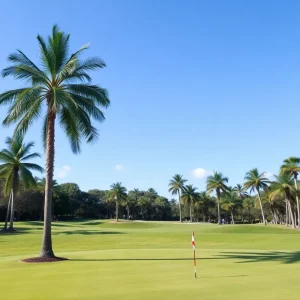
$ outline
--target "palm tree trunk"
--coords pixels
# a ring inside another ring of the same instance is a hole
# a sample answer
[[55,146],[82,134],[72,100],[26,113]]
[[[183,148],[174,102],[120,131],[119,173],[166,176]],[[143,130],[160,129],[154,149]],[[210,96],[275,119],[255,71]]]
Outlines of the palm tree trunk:
[[129,220],[130,210],[129,211],[129,206],[127,204],[127,220]]
[[291,224],[293,228],[297,228],[295,226],[295,222],[292,209],[290,201],[288,200],[289,211],[290,213]]
[[116,220],[118,223],[118,200],[116,200]]
[[178,191],[179,201],[179,208],[180,222],[182,222],[182,218],[181,205],[181,195],[180,191]]
[[250,211],[252,210],[248,209],[248,215],[249,225],[251,222],[251,212]]
[[220,208],[220,192],[217,188],[216,192],[217,196],[217,202],[218,218],[218,225],[221,225],[221,221]]
[[[44,224],[43,233],[42,246],[40,254],[40,257],[45,258],[54,258],[55,256],[52,247],[51,222],[52,224],[52,197],[53,179],[54,167],[55,145],[55,114],[51,112],[50,108],[48,108],[47,136],[46,137],[46,179],[45,190],[44,213]],[[51,105],[48,103],[48,107]]]
[[234,221],[233,212],[231,210],[231,217],[233,226],[235,224]]
[[11,200],[10,210],[11,208],[10,217],[10,221],[9,230],[12,231],[14,230],[14,189],[12,189]]
[[7,227],[8,223],[10,210],[11,204],[12,190],[11,191],[9,197],[8,205],[7,210],[6,216],[5,223],[3,230],[3,231],[7,231]]
[[262,204],[261,198],[260,194],[259,189],[257,189],[259,201],[260,205],[262,218],[264,225],[267,225],[266,222],[263,209]]
[[294,182],[296,191],[296,195],[297,211],[297,223],[298,223],[297,227],[300,228],[300,214],[299,201],[298,194],[297,179],[297,175],[294,175]]
[[286,216],[285,220],[286,222],[286,226],[289,226],[289,215],[288,204],[287,199],[285,200],[286,204]]
[[192,209],[192,202],[190,205],[190,222],[192,223],[193,222]]

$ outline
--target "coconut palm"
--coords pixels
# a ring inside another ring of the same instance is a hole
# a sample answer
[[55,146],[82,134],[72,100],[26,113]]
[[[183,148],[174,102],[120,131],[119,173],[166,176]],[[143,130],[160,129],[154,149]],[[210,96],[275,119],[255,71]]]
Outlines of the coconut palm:
[[241,201],[238,194],[235,190],[236,189],[229,188],[228,189],[224,195],[224,197],[222,201],[221,207],[225,210],[229,212],[230,212],[232,224],[234,225],[235,224],[234,219],[234,209],[241,205]]
[[123,187],[121,182],[117,182],[117,183],[111,185],[111,189],[109,193],[109,197],[111,201],[115,201],[116,205],[116,221],[118,221],[118,213],[119,203],[126,200],[127,195],[127,191],[125,187]]
[[2,71],[3,77],[12,76],[25,82],[25,87],[5,92],[0,95],[0,105],[10,105],[7,117],[3,121],[4,126],[16,123],[15,134],[25,133],[35,120],[43,115],[43,140],[46,151],[46,176],[44,222],[44,226],[42,246],[40,257],[45,258],[54,258],[55,256],[52,248],[51,227],[52,188],[55,151],[55,123],[59,123],[64,131],[74,153],[79,153],[82,140],[89,142],[93,141],[98,136],[96,128],[92,125],[91,120],[104,121],[104,116],[99,107],[107,107],[110,102],[106,90],[96,85],[92,85],[89,72],[105,67],[105,63],[97,57],[80,60],[80,56],[89,46],[85,45],[77,51],[70,55],[68,53],[70,35],[59,30],[58,26],[54,25],[51,36],[45,39],[39,35],[37,37],[42,68],[40,68],[21,51],[9,55],[8,59],[11,65]]
[[246,173],[244,186],[245,190],[246,190],[250,189],[250,193],[254,192],[255,191],[257,192],[260,206],[263,223],[266,225],[266,223],[262,204],[261,195],[261,190],[265,190],[267,189],[270,182],[265,176],[265,172],[261,173],[260,174],[257,168],[255,168]]
[[3,149],[0,153],[0,162],[2,163],[0,166],[0,177],[5,179],[4,191],[6,195],[10,195],[9,205],[8,205],[6,221],[3,230],[7,230],[7,226],[9,213],[10,210],[10,225],[8,230],[14,231],[14,197],[18,194],[21,181],[25,188],[36,186],[36,182],[30,170],[34,171],[43,172],[43,168],[38,165],[33,163],[27,162],[28,160],[40,157],[40,154],[36,153],[29,153],[34,145],[33,141],[27,144],[23,142],[23,137],[20,135],[16,135],[14,139],[8,138],[6,139],[6,143],[9,149]]
[[197,202],[200,198],[200,195],[197,191],[196,193],[197,188],[195,187],[191,184],[192,185],[186,185],[184,191],[183,189],[182,195],[181,197],[183,202],[189,205],[190,213],[190,222],[194,221],[193,220],[193,217],[192,212],[193,204]]
[[292,225],[295,229],[296,225],[294,218],[291,202],[296,193],[293,180],[292,175],[287,173],[283,173],[275,177],[275,181],[273,181],[270,187],[270,192],[269,197],[273,200],[277,197],[283,197],[287,203],[287,207],[286,216],[289,214],[290,218],[292,222]]
[[174,177],[170,180],[169,187],[169,192],[171,192],[173,196],[174,195],[178,194],[178,202],[179,208],[180,222],[182,222],[182,218],[181,203],[181,195],[184,190],[185,186],[185,182],[186,184],[187,180],[183,179],[183,176],[178,174],[177,174],[173,176]]
[[300,158],[296,157],[289,157],[289,158],[284,160],[283,164],[281,167],[281,173],[291,174],[293,176],[296,193],[297,214],[297,219],[298,227],[300,227],[300,210],[299,206],[298,189],[297,182],[298,174],[300,171]]
[[206,188],[208,193],[210,193],[214,191],[216,192],[217,199],[218,219],[218,224],[221,225],[220,202],[221,192],[225,192],[224,193],[227,191],[228,187],[226,184],[228,183],[228,178],[223,176],[224,175],[220,172],[218,172],[214,171],[214,174],[208,177],[206,181]]
[[248,220],[250,224],[251,222],[251,210],[254,206],[254,202],[252,198],[248,197],[247,198],[243,200],[243,207],[248,210]]
[[238,196],[239,197],[243,200],[247,197],[249,196],[249,195],[242,185],[241,184],[237,184],[233,189],[236,193]]

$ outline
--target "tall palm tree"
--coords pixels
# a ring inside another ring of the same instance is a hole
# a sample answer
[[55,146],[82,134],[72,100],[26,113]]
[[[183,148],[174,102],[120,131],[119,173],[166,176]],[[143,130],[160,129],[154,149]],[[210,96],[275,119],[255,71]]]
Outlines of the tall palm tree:
[[174,195],[178,195],[179,212],[180,216],[180,222],[182,222],[182,218],[181,203],[181,195],[185,188],[185,182],[186,184],[187,180],[183,179],[183,176],[176,173],[170,181],[169,186],[169,192],[171,192],[173,196]]
[[208,193],[210,193],[214,191],[216,192],[217,199],[218,219],[218,224],[221,225],[220,203],[221,192],[226,192],[228,188],[228,186],[226,185],[228,182],[228,178],[223,176],[224,175],[220,172],[218,172],[214,171],[214,174],[208,177],[206,181],[206,188]]
[[193,220],[192,210],[193,204],[197,202],[200,198],[200,195],[197,191],[196,193],[197,188],[195,187],[191,184],[192,185],[186,185],[185,188],[182,193],[182,200],[183,202],[188,204],[190,209],[190,222],[194,221]]
[[36,164],[27,162],[27,161],[41,156],[37,152],[30,153],[31,149],[34,145],[33,141],[27,144],[23,142],[23,136],[18,135],[13,139],[7,137],[6,142],[8,149],[1,150],[0,155],[0,162],[2,163],[0,166],[0,177],[5,179],[4,191],[6,195],[10,194],[10,198],[8,207],[7,212],[7,216],[5,224],[3,230],[6,231],[7,227],[9,212],[10,210],[10,225],[8,230],[14,231],[14,198],[19,191],[19,185],[21,181],[26,188],[36,186],[36,182],[30,170],[36,171],[43,172],[43,168]]
[[295,196],[296,192],[294,185],[293,179],[291,174],[285,173],[283,173],[278,176],[275,176],[275,181],[273,181],[270,187],[271,191],[269,195],[272,200],[273,198],[273,200],[277,197],[284,197],[287,204],[287,208],[288,208],[286,212],[287,216],[289,212],[291,222],[292,220],[292,225],[295,229],[296,226],[293,214],[291,203],[292,198]]
[[123,187],[121,182],[117,182],[117,183],[111,185],[111,189],[109,195],[110,200],[116,202],[116,221],[118,221],[118,214],[119,203],[125,200],[127,196],[127,191],[125,187]]
[[106,66],[102,60],[96,57],[80,60],[80,56],[89,46],[85,45],[77,51],[70,55],[68,53],[70,35],[59,30],[58,26],[54,25],[51,36],[45,39],[39,35],[37,37],[42,68],[40,68],[21,51],[9,55],[8,59],[11,65],[2,71],[3,77],[11,76],[26,82],[25,87],[5,92],[0,95],[0,105],[10,105],[7,117],[3,121],[4,126],[16,123],[15,134],[20,133],[24,134],[36,119],[44,113],[43,140],[46,151],[46,180],[43,239],[40,257],[45,258],[55,258],[52,246],[51,227],[52,187],[55,151],[55,123],[59,122],[69,141],[73,152],[79,153],[82,140],[89,142],[93,141],[98,136],[96,128],[92,125],[91,120],[104,121],[104,114],[98,107],[108,107],[110,102],[106,90],[97,85],[92,85],[89,71],[101,69]]
[[266,222],[263,209],[260,190],[265,190],[267,189],[270,182],[265,176],[265,172],[261,173],[260,174],[257,168],[255,168],[246,173],[244,187],[246,190],[250,189],[250,194],[254,191],[256,191],[257,192],[260,206],[263,223],[266,225]]
[[298,189],[297,182],[298,174],[300,171],[300,158],[296,157],[289,157],[289,158],[284,160],[283,164],[281,167],[281,173],[291,174],[293,176],[296,193],[297,214],[297,219],[298,227],[300,227],[300,210],[299,206]]

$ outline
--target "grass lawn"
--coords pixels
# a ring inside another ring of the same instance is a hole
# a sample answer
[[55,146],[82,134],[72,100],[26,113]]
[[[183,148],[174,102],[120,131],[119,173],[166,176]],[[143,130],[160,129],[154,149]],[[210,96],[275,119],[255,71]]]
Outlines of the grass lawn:
[[[154,222],[111,223],[106,221],[86,221],[84,222],[53,223],[53,242],[56,255],[70,258],[70,261],[42,264],[30,264],[20,263],[18,259],[36,256],[40,248],[42,227],[40,222],[16,223],[18,234],[0,235],[0,299],[58,299],[76,299],[80,300],[113,299],[133,300],[148,299],[188,299],[236,300],[263,300],[298,299],[300,292],[300,231],[292,230],[277,226],[247,225],[227,225],[223,226],[200,224],[178,224]],[[198,280],[193,280],[193,266],[191,240],[191,230],[195,231],[198,261]]]

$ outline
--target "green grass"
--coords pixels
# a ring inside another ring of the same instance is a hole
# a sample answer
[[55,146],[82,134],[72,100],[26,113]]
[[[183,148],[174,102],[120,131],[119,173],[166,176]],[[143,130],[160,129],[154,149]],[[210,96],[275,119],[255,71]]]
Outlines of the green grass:
[[[246,225],[222,226],[203,224],[180,224],[161,222],[150,222],[112,223],[104,221],[77,221],[79,222],[53,223],[53,241],[56,255],[71,258],[71,261],[43,264],[27,264],[18,262],[22,258],[37,256],[40,246],[42,229],[41,222],[17,223],[18,234],[0,235],[0,291],[1,299],[62,299],[94,300],[99,299],[140,299],[181,299],[187,297],[196,299],[229,300],[239,299],[248,300],[253,299],[274,300],[298,298],[300,293],[299,281],[300,275],[300,232],[279,226]],[[191,241],[191,230],[195,231],[198,261],[198,279],[194,281]]]

